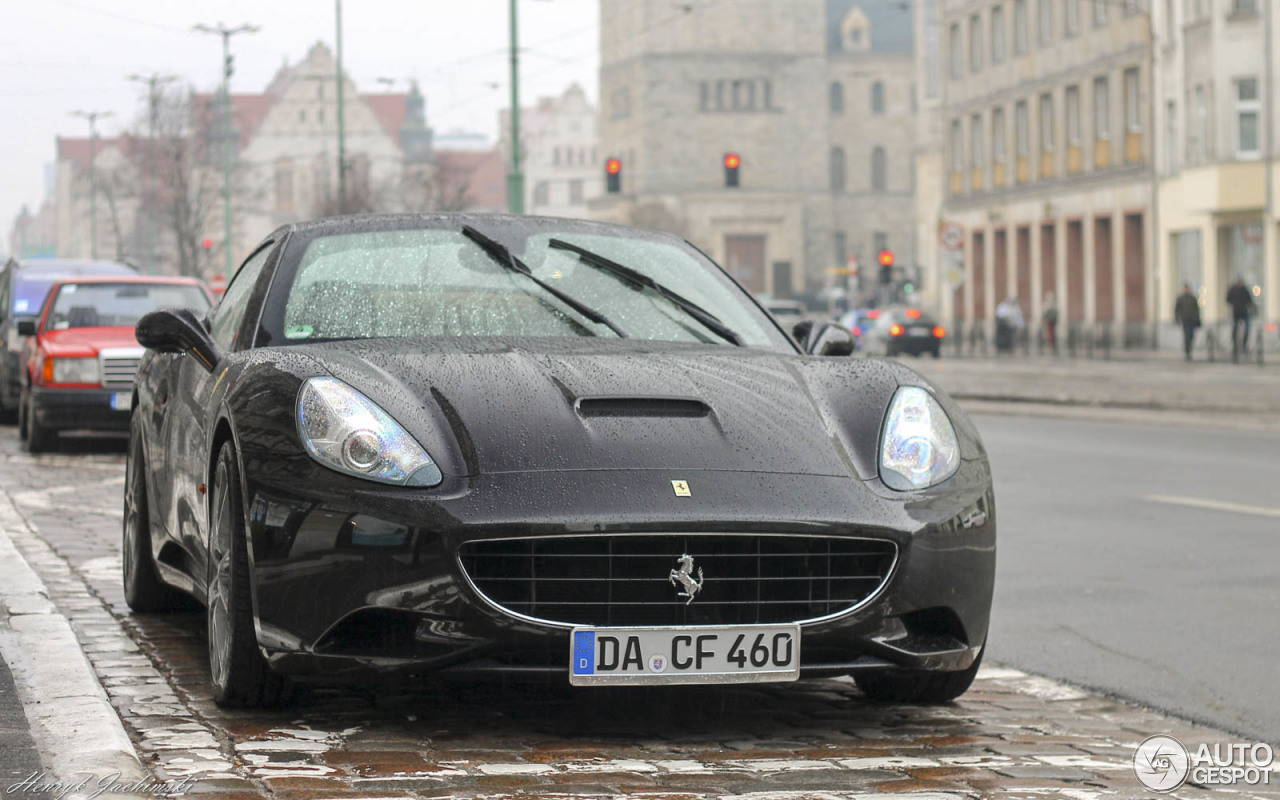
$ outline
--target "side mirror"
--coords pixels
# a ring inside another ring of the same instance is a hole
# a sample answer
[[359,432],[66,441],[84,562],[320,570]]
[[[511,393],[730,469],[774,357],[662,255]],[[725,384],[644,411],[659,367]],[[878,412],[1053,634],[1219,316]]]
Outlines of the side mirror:
[[138,321],[135,331],[136,340],[144,347],[163,353],[188,352],[207,372],[212,372],[221,358],[220,350],[193,309],[165,309],[148,313]]
[[37,331],[37,325],[35,320],[29,319],[22,319],[17,322],[17,332],[19,336],[26,337],[36,336]]
[[793,334],[807,354],[823,356],[848,356],[854,352],[855,343],[850,331],[841,325],[830,321],[806,321],[797,323],[793,330]]

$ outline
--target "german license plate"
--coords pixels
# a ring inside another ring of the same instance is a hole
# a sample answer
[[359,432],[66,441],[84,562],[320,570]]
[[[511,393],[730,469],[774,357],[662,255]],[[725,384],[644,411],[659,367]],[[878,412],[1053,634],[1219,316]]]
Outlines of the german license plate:
[[114,410],[129,410],[131,405],[131,394],[127,392],[117,392],[111,394],[110,401],[110,407]]
[[622,685],[777,682],[798,680],[799,674],[800,629],[798,625],[766,625],[762,626],[730,626],[717,628],[700,626],[647,628],[637,627],[574,628],[571,637],[570,684],[575,685]]
[[909,330],[910,335],[917,336],[928,336],[931,332],[930,328],[923,326],[912,326]]

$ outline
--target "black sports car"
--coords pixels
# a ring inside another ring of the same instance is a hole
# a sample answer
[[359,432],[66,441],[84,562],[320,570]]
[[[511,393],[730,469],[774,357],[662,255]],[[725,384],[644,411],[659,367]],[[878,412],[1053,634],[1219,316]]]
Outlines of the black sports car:
[[347,217],[280,227],[245,261],[210,315],[160,310],[139,321],[136,338],[146,347],[134,400],[125,497],[124,578],[127,600],[136,612],[169,609],[187,592],[206,605],[214,696],[221,705],[265,705],[278,699],[287,680],[329,680],[376,672],[507,672],[558,675],[573,685],[769,681],[851,673],[874,699],[944,701],[965,692],[977,670],[987,635],[995,556],[994,502],[987,457],[973,425],[948,397],[913,372],[893,362],[849,359],[849,332],[834,323],[804,322],[789,336],[735,282],[696,248],[670,236],[593,223],[526,217],[443,215]]

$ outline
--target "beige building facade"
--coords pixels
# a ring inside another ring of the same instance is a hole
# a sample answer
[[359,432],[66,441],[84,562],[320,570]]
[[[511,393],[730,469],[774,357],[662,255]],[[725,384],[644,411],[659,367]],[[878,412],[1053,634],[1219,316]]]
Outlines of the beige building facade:
[[[524,177],[524,212],[533,215],[568,217],[586,217],[588,202],[600,196],[605,188],[598,150],[597,110],[590,102],[581,86],[575,83],[558,96],[540,98],[536,105],[521,110],[522,170]],[[510,114],[505,110],[500,112],[501,150],[506,161],[510,159]]]
[[[604,0],[601,6],[601,94],[599,175],[608,157],[622,160],[621,193],[600,198],[589,206],[594,217],[672,231],[686,237],[731,271],[752,292],[777,296],[814,295],[845,282],[849,256],[868,264],[878,249],[894,248],[903,264],[914,262],[912,141],[914,132],[911,7],[895,0],[739,0],[731,5],[704,0],[674,5],[656,0]],[[727,186],[725,156],[739,157],[739,186]]]
[[[920,25],[930,27],[939,44],[931,64],[921,58],[922,79],[936,87],[936,96],[927,100],[934,148],[918,157],[934,191],[921,193],[919,237],[928,241],[931,297],[943,318],[952,320],[963,333],[990,333],[997,305],[1015,297],[1025,317],[1037,324],[1050,304],[1059,310],[1059,338],[1070,344],[1136,346],[1151,343],[1158,277],[1151,268],[1154,239],[1152,124],[1149,19],[1136,2],[1105,0],[923,0]],[[939,245],[940,230],[949,235],[951,251]]]
[[[1162,119],[1159,164],[1160,229],[1163,243],[1160,265],[1162,318],[1169,319],[1176,293],[1185,282],[1200,296],[1203,316],[1214,322],[1231,318],[1224,300],[1229,284],[1242,277],[1259,305],[1259,320],[1280,321],[1280,305],[1274,297],[1280,286],[1280,256],[1276,253],[1280,221],[1268,197],[1267,170],[1270,164],[1272,187],[1280,186],[1280,173],[1268,155],[1268,115],[1280,98],[1276,85],[1268,86],[1265,53],[1267,0],[1182,0],[1158,3],[1154,28],[1167,46],[1158,48],[1158,94]],[[1280,75],[1280,63],[1272,47],[1271,76]],[[1270,1],[1270,13],[1280,10]]]

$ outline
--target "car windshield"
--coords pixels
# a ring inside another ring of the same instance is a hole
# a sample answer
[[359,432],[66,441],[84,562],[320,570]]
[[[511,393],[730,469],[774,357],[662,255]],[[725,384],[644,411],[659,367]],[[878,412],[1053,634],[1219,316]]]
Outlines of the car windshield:
[[45,325],[45,330],[58,330],[93,327],[133,327],[144,314],[162,308],[184,308],[207,309],[210,304],[206,295],[199,287],[187,284],[130,282],[122,283],[64,284],[58,289]]
[[[264,315],[263,326],[269,342],[295,343],[320,340],[395,337],[618,337],[606,324],[594,322],[528,278],[504,267],[459,228],[419,228],[315,236],[307,241],[293,271],[283,299],[277,294]],[[699,305],[739,335],[746,345],[790,350],[787,340],[732,282],[690,248],[659,236],[630,237],[570,223],[561,228],[543,223],[525,226],[508,224],[477,227],[509,247],[537,278],[608,318],[630,339],[727,344],[721,337],[688,312],[652,291],[641,291],[572,251],[549,246],[557,238],[636,270]]]

